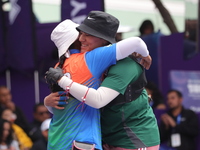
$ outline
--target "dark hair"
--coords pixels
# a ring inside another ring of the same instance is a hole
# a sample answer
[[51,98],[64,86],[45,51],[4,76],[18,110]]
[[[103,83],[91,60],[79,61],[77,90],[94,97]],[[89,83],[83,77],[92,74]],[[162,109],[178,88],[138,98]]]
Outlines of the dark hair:
[[10,122],[4,119],[1,119],[0,117],[0,142],[4,141],[3,140],[2,137],[3,139],[4,124],[7,123],[9,123],[10,125],[9,135],[8,136],[5,142],[6,142],[6,143],[9,147],[11,143],[13,140],[12,132],[13,134],[13,132],[11,124]]
[[148,81],[146,86],[144,87],[147,89],[152,90],[152,95],[151,95],[153,100],[154,100],[158,99],[163,101],[164,98],[161,92],[158,88],[154,82],[152,82]]
[[6,89],[8,88],[4,85],[0,85],[0,88],[6,88]]
[[33,108],[33,112],[35,113],[36,112],[38,107],[43,106],[44,106],[44,103],[40,102],[40,103],[35,104]]
[[141,35],[145,34],[144,33],[144,30],[148,28],[149,28],[153,29],[151,30],[154,31],[154,27],[152,22],[150,20],[146,20],[144,21],[143,21],[139,29]]
[[62,68],[64,63],[66,59],[65,55],[62,55],[59,60],[59,64],[58,67]]
[[175,92],[179,98],[182,98],[183,96],[181,92],[177,90],[173,89],[172,89],[168,91],[167,94],[168,95],[170,93]]
[[[68,49],[80,49],[80,42],[77,40],[75,41],[70,45]],[[64,63],[67,58],[66,57],[64,53],[61,57],[60,55],[58,67],[62,68]],[[79,44],[76,43],[79,42]]]

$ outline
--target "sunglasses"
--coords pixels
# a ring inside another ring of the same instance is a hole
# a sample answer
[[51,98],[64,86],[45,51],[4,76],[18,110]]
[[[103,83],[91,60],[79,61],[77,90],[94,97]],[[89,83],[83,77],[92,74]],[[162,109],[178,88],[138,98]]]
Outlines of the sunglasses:
[[39,115],[49,114],[49,112],[47,111],[43,112],[38,112]]

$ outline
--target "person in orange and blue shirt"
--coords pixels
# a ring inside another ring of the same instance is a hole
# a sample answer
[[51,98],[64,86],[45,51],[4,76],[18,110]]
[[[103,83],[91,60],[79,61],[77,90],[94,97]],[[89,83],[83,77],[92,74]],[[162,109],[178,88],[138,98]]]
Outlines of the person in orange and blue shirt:
[[[91,11],[82,24],[76,28],[80,31],[79,41],[81,42],[81,49],[80,53],[73,54],[70,51],[70,57],[65,60],[62,66],[62,69],[65,75],[72,79],[74,81],[92,88],[96,89],[100,86],[102,79],[102,75],[107,68],[112,65],[116,64],[116,61],[124,58],[133,52],[137,52],[144,56],[146,60],[150,59],[149,53],[145,44],[140,38],[136,37],[129,38],[121,41],[115,45],[115,36],[119,25],[119,21],[114,17],[104,12],[98,11]],[[102,149],[101,140],[100,115],[99,109],[93,108],[81,102],[70,96],[66,101],[67,104],[62,107],[48,108],[54,115],[51,122],[49,130],[48,149],[71,149],[74,140],[85,143],[94,144],[96,149]],[[64,21],[56,27],[54,31],[53,30],[52,35],[57,37],[61,34],[55,34],[59,30],[63,30],[63,23],[68,27],[69,21]],[[69,43],[68,39],[73,36],[67,34],[70,33],[62,33],[67,36],[68,35],[68,38],[64,38],[65,42],[57,42],[64,39],[60,36],[62,38],[55,40],[53,37],[55,45],[59,45],[61,43]],[[46,77],[47,83],[51,85],[53,84],[54,79],[50,78],[47,71]],[[51,94],[45,98],[45,105],[48,106],[48,100]],[[57,104],[62,104],[59,99],[57,99]],[[69,26],[71,27],[70,31],[73,32],[72,25]],[[69,56],[69,53],[65,53],[66,57]],[[65,88],[67,89],[71,87],[70,86]],[[69,49],[66,46],[65,49]],[[57,93],[51,93],[54,94],[59,94]],[[108,45],[111,43],[113,45]],[[59,46],[60,48],[63,46]],[[75,24],[74,27],[75,30]]]

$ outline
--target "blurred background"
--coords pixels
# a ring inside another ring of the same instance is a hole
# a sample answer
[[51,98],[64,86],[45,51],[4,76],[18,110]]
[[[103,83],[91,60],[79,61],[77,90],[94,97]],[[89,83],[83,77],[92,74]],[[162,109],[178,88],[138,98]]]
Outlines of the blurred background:
[[29,121],[33,120],[32,110],[34,105],[43,102],[44,97],[50,93],[50,90],[45,82],[44,77],[45,72],[58,61],[57,49],[54,44],[50,39],[51,32],[57,24],[66,19],[71,19],[75,22],[80,24],[91,10],[99,10],[107,12],[117,17],[120,21],[120,25],[116,39],[119,40],[133,36],[141,37],[145,42],[153,59],[151,68],[146,73],[148,82],[153,83],[163,96],[163,104],[166,104],[166,92],[171,89],[176,89],[183,93],[183,106],[192,110],[200,115],[200,51],[199,47],[200,39],[200,25],[199,21],[200,13],[200,5],[199,0],[107,0],[31,0],[0,0],[1,7],[0,12],[0,86],[5,86],[11,90],[13,102],[22,109]]

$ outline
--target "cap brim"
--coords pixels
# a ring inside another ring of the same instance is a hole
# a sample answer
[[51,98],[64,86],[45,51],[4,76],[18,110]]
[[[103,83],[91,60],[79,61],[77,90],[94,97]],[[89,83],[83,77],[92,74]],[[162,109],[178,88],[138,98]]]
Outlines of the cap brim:
[[58,48],[58,52],[59,58],[64,54],[67,52],[68,54],[67,56],[69,57],[69,52],[68,51],[70,46],[78,39],[79,33],[80,32],[75,31],[77,32],[75,32],[69,36],[71,37],[67,39],[66,37],[62,37],[65,38],[66,42],[65,40],[65,43]]
[[65,54],[68,59],[69,55],[70,57],[69,46],[63,46],[58,49],[58,54],[59,58],[63,55]]
[[82,24],[79,26],[75,28],[79,31],[82,31],[88,34],[92,35],[96,37],[98,37],[107,41],[113,44],[113,43],[117,43],[116,42],[115,38],[111,38],[106,36],[95,30],[89,27],[84,24]]

